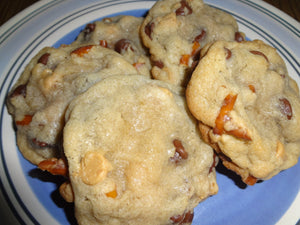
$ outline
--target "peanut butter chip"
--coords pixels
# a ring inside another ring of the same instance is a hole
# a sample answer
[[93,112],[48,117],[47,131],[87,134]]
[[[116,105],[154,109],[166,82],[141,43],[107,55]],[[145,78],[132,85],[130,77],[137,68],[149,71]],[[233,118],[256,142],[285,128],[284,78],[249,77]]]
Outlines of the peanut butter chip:
[[61,195],[65,200],[65,201],[70,202],[68,203],[74,202],[74,195],[73,190],[71,185],[68,181],[64,183],[59,187],[59,191]]
[[164,92],[167,96],[172,97],[173,96],[172,92],[168,89],[167,88],[159,87],[159,89],[163,91],[163,94]]
[[14,89],[15,90],[11,93],[10,97],[12,98],[18,96],[24,96],[22,97],[26,98],[26,94],[27,84],[23,84],[21,85],[20,85]]
[[285,153],[284,146],[279,140],[277,143],[276,156],[276,158],[280,159],[278,158],[283,158]]
[[83,158],[81,162],[81,178],[84,183],[88,185],[94,185],[105,179],[106,176],[108,171],[112,170],[112,167],[108,160],[100,153],[96,152],[87,152]]

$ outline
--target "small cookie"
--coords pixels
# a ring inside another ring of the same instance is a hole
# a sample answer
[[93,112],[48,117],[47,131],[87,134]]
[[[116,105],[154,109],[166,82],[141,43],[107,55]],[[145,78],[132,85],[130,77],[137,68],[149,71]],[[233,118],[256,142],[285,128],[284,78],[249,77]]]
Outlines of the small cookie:
[[139,30],[141,25],[143,21],[143,17],[138,17],[123,15],[118,16],[105,18],[100,21],[96,21],[92,23],[86,25],[85,29],[81,32],[74,43],[86,43],[84,44],[90,43],[103,46],[114,50],[121,54],[128,61],[137,69],[140,74],[150,77],[150,73],[151,67],[150,59],[148,51],[143,45],[139,34]]
[[59,157],[60,153],[59,149],[60,135],[64,125],[64,116],[65,110],[70,101],[75,96],[83,92],[96,82],[108,76],[119,74],[137,74],[137,70],[120,55],[114,51],[100,46],[88,45],[74,45],[70,46],[63,46],[57,49],[49,47],[42,49],[30,62],[8,95],[7,100],[7,105],[9,113],[13,116],[17,129],[17,140],[18,146],[24,157],[34,164],[38,164],[42,161],[54,157]]
[[186,110],[185,98],[177,94],[179,91],[163,82],[132,75],[134,76],[113,76],[100,81],[83,94],[74,99],[70,104],[66,114],[66,125],[64,129],[64,150],[69,166],[69,175],[75,198],[75,212],[79,224],[190,224],[193,218],[193,210],[200,202],[219,190],[215,180],[214,155],[212,148],[200,139],[195,121]]
[[290,78],[284,62],[275,49],[259,40],[240,42],[231,42],[219,41],[207,47],[202,59],[193,74],[186,91],[188,106],[192,113],[200,122],[199,126],[205,140],[213,146],[226,167],[238,173],[246,184],[253,184],[258,180],[268,179],[285,169],[291,167],[297,163],[300,152],[300,105],[299,90],[295,81]]
[[151,54],[151,58],[153,63],[152,74],[155,79],[166,81],[176,85],[186,86],[187,80],[189,79],[191,71],[198,61],[199,56],[198,52],[206,43],[218,40],[235,40],[236,35],[241,38],[238,32],[238,26],[235,19],[229,14],[225,12],[209,6],[205,4],[200,0],[162,0],[157,2],[149,11],[141,27],[140,33],[144,44],[148,47]]

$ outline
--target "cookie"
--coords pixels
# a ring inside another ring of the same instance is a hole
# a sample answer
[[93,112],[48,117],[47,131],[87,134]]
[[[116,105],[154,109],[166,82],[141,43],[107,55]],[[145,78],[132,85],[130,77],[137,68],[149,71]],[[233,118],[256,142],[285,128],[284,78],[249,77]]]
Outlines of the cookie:
[[78,36],[76,39],[75,44],[80,43],[88,43],[100,45],[114,50],[123,55],[125,59],[133,65],[137,69],[140,74],[150,77],[151,64],[148,51],[143,45],[139,34],[139,30],[141,25],[143,21],[143,17],[138,17],[123,15],[118,16],[105,18],[99,21],[87,24],[86,26]]
[[149,49],[153,66],[152,70],[152,74],[155,79],[166,81],[173,84],[185,87],[191,72],[198,61],[199,56],[198,51],[206,44],[218,40],[225,40],[230,41],[236,38],[243,39],[243,36],[238,31],[238,26],[235,19],[229,14],[225,12],[207,5],[200,0],[162,0],[157,2],[149,11],[141,27],[140,31],[143,42]]
[[118,74],[138,74],[137,70],[120,55],[116,52],[109,49],[94,45],[73,45],[57,48],[47,47],[41,50],[30,62],[8,95],[7,100],[8,111],[13,117],[17,130],[17,144],[24,157],[34,164],[39,164],[42,160],[60,156],[59,146],[61,134],[64,124],[64,116],[65,110],[70,100],[87,89],[93,84],[105,77]]
[[190,224],[193,217],[193,209],[202,201],[219,190],[215,180],[214,155],[212,148],[200,139],[195,121],[186,109],[185,98],[177,94],[179,91],[164,82],[148,79],[143,76],[136,76],[113,76],[100,81],[83,94],[77,97],[70,103],[66,115],[66,125],[64,129],[64,151],[68,162],[70,179],[75,201],[75,214],[79,224]]
[[186,96],[189,108],[194,116],[200,121],[199,126],[205,140],[212,145],[222,160],[225,166],[239,174],[244,182],[248,184],[255,184],[257,180],[264,180],[269,179],[281,171],[291,167],[297,163],[300,152],[300,105],[299,90],[297,84],[289,75],[283,60],[274,48],[258,40],[253,41],[233,42],[219,41],[206,47],[202,58],[194,72],[186,90]]

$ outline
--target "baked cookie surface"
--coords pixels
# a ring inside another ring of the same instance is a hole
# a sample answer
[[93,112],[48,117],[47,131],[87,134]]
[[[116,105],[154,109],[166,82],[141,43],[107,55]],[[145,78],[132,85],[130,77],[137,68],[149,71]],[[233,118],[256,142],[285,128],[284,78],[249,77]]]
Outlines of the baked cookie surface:
[[229,14],[225,12],[207,5],[200,0],[164,0],[157,1],[149,11],[143,23],[140,31],[143,42],[149,49],[153,65],[152,74],[155,79],[166,81],[176,85],[180,85],[185,87],[191,71],[198,60],[198,52],[205,44],[217,40],[235,40],[235,36],[238,31],[238,26],[234,18]]
[[64,131],[64,149],[68,162],[70,179],[75,198],[75,209],[77,221],[81,224],[190,224],[193,217],[193,210],[199,202],[218,191],[215,178],[214,155],[212,148],[201,140],[198,135],[195,122],[187,112],[184,98],[178,95],[176,90],[163,82],[151,80],[141,76],[114,76],[101,81],[76,98],[70,103],[66,116],[66,125]]
[[108,76],[116,74],[137,74],[137,70],[120,55],[114,51],[95,45],[73,45],[57,48],[47,47],[41,50],[29,63],[8,95],[7,100],[7,105],[9,113],[13,116],[17,131],[17,140],[18,146],[24,157],[34,164],[38,164],[42,161],[54,157],[59,157],[61,153],[59,149],[61,133],[64,125],[64,115],[66,107],[73,97],[83,92],[96,82]]
[[94,22],[86,25],[85,29],[79,34],[74,44],[80,43],[101,45],[116,51],[119,53],[138,70],[139,74],[146,75],[144,76],[150,77],[150,73],[151,67],[150,59],[148,51],[142,43],[139,32],[142,23],[145,18],[123,15],[118,16],[105,18],[99,21]]
[[219,41],[205,48],[202,58],[194,72],[186,90],[186,96],[189,108],[194,116],[200,121],[199,126],[205,140],[212,145],[219,155],[226,167],[238,173],[246,184],[254,184],[258,180],[268,179],[280,172],[296,164],[300,153],[300,105],[299,90],[295,81],[290,78],[284,62],[275,49],[259,40],[240,42],[231,42]]

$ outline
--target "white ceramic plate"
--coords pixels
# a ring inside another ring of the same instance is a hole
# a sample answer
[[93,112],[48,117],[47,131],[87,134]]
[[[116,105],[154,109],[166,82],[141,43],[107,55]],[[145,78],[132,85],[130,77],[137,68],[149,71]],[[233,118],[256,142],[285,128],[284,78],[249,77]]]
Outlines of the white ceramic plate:
[[[1,224],[76,224],[72,210],[72,205],[65,203],[59,196],[57,189],[57,184],[51,176],[44,176],[22,157],[17,148],[11,118],[8,114],[4,102],[8,91],[20,75],[25,66],[34,55],[44,46],[56,46],[72,42],[84,25],[92,21],[116,14],[126,14],[138,16],[143,16],[155,1],[123,0],[54,0],[52,1],[41,1],[14,17],[0,28],[0,102],[1,107],[0,122],[1,129],[0,138],[1,153],[0,158],[0,212]],[[238,182],[238,177],[233,174],[224,174],[220,169],[217,178],[220,190],[218,194],[208,199],[196,208],[193,224],[209,225],[216,224],[270,225],[274,224],[295,225],[299,219],[300,213],[300,163],[296,166],[279,174],[270,180],[247,187]],[[237,20],[241,31],[245,32],[249,39],[260,39],[275,47],[286,62],[290,74],[300,85],[300,24],[285,14],[261,1],[231,0],[205,0],[206,3],[231,13]]]

